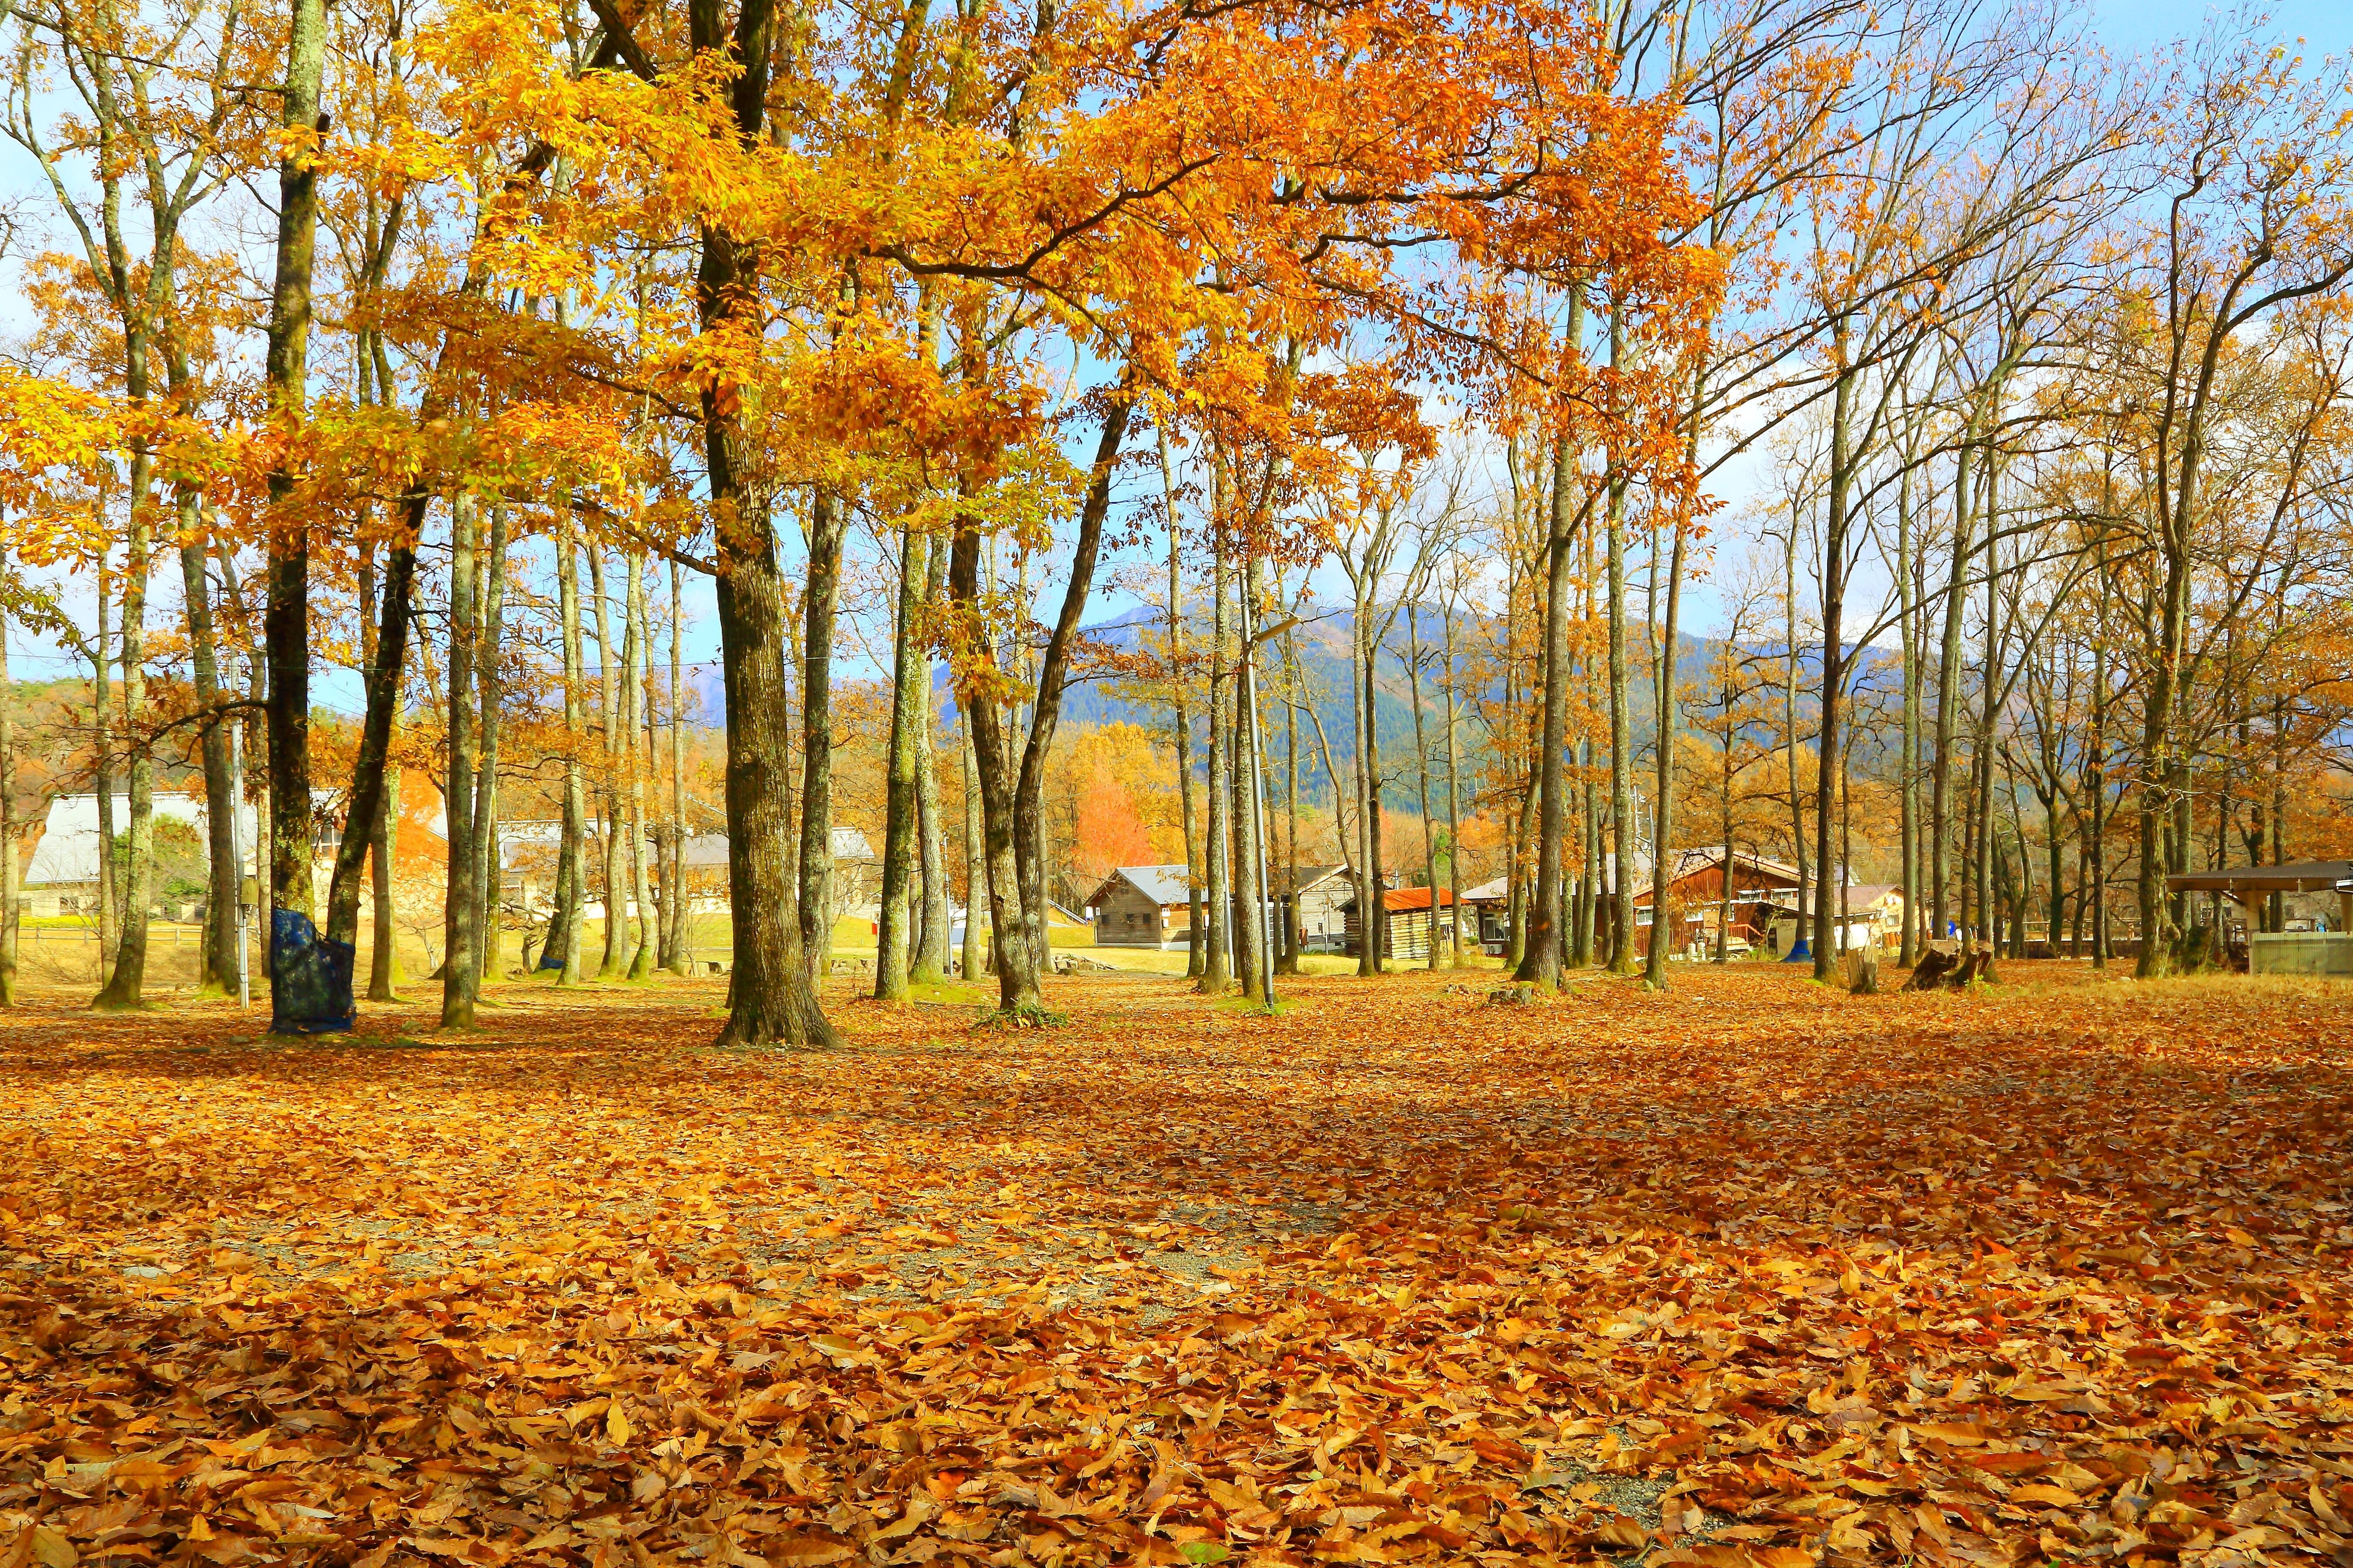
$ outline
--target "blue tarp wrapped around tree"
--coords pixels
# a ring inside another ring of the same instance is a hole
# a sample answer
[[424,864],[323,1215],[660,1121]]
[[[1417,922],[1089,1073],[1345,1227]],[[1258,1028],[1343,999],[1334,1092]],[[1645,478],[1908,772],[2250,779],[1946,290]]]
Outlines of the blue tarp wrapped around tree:
[[348,1032],[355,1024],[355,1004],[353,993],[354,946],[322,937],[309,915],[278,907],[272,910],[269,963],[272,1005],[271,1033],[283,1034]]

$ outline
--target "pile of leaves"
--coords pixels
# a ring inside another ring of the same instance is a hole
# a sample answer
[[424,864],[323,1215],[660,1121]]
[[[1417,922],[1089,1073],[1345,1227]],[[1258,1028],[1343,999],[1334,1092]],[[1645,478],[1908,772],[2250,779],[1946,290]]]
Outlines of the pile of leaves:
[[2019,963],[1993,994],[1841,997],[1772,970],[1691,973],[1664,998],[1600,982],[1548,1005],[1496,1010],[1423,975],[1302,982],[1282,1017],[1237,1015],[1160,982],[1066,983],[1064,1029],[976,1034],[955,1011],[836,1003],[850,1047],[799,1057],[715,1053],[700,991],[515,996],[481,1037],[271,1047],[228,1010],[121,1020],[37,1011],[0,1022],[0,1567],[106,1562],[506,1564],[1334,1562],[1956,1563],[2353,1563],[2353,1368],[2347,1362],[2351,995],[2222,982],[2138,986]]

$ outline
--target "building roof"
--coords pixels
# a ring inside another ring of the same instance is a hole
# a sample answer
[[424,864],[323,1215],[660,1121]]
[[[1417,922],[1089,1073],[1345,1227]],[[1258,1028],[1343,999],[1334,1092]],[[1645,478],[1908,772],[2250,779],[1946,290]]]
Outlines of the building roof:
[[[729,840],[725,832],[708,830],[689,834],[684,847],[684,864],[691,868],[724,868],[728,862]],[[871,845],[862,831],[854,827],[834,826],[830,831],[830,848],[836,862],[856,862],[874,859]],[[592,829],[587,837],[596,837]]]
[[[1843,890],[1848,910],[1852,915],[1864,913],[1883,903],[1902,903],[1901,887],[1894,884],[1850,884]],[[1795,908],[1801,913],[1810,914],[1813,910],[1812,896],[1815,889],[1810,889],[1801,903],[1794,889],[1780,889],[1767,901],[1784,910]],[[1840,890],[1834,887],[1826,890],[1834,903]]]
[[1288,887],[1276,889],[1296,895],[1309,891],[1334,879],[1351,879],[1352,873],[1349,864],[1345,862],[1333,864],[1300,867],[1295,878]]
[[[1794,884],[1799,879],[1798,868],[1736,848],[1731,858],[1737,875],[1775,879]],[[1725,858],[1722,847],[1718,844],[1679,851],[1670,876],[1675,880],[1721,867]]]
[[1182,864],[1115,868],[1086,901],[1086,907],[1092,910],[1109,897],[1115,880],[1124,880],[1164,909],[1189,903],[1187,868]]
[[1461,891],[1461,898],[1464,903],[1504,903],[1509,897],[1509,877],[1497,878]]
[[[73,885],[97,882],[101,861],[97,795],[85,794],[56,796],[49,803],[39,838],[22,874],[25,885]],[[205,795],[157,790],[151,795],[153,817],[185,822],[195,827],[201,837],[209,831]],[[248,858],[256,850],[255,803],[240,804],[237,825],[241,844]],[[112,804],[114,829],[119,835],[130,826],[129,795],[116,792]]]
[[[1737,849],[1733,855],[1735,891],[1745,899],[1788,891],[1799,879],[1797,867]],[[1718,869],[1725,860],[1723,849],[1719,844],[1678,851],[1670,868],[1670,884]],[[1647,858],[1636,858],[1634,900],[1638,906],[1647,902],[1651,893],[1652,880]],[[1614,862],[1605,862],[1601,881],[1605,889],[1614,889]],[[1757,886],[1766,880],[1786,885],[1781,887]]]
[[2169,891],[2200,890],[2247,893],[2329,891],[2353,891],[2353,861],[2313,861],[2278,865],[2244,867],[2168,875],[2167,883]]
[[[1414,887],[1387,889],[1383,890],[1383,908],[1390,914],[1431,909],[1434,900],[1438,907],[1451,907],[1454,900],[1448,889],[1442,888]],[[1354,910],[1356,901],[1352,897],[1344,907]]]

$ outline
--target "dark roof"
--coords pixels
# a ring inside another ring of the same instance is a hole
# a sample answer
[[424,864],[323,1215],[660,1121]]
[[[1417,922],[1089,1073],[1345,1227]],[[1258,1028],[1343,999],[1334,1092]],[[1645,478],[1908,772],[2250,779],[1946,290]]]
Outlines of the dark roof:
[[1182,864],[1115,868],[1086,901],[1086,907],[1092,908],[1102,903],[1110,894],[1114,880],[1124,880],[1164,908],[1187,904],[1189,900],[1187,868]]
[[2168,875],[2166,881],[2169,891],[2211,890],[2229,892],[2268,892],[2353,891],[2353,861],[2311,861],[2267,866],[2254,866]]
[[1335,877],[1345,878],[1350,875],[1350,867],[1346,862],[1334,864],[1300,867],[1293,880],[1286,887],[1279,889],[1295,894],[1305,892]]

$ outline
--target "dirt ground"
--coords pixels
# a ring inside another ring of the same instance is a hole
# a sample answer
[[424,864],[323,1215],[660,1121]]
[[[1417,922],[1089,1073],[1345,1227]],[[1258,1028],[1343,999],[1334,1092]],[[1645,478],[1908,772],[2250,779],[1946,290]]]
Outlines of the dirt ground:
[[2352,1179],[2353,989],[2223,978],[2140,985],[2069,963],[2011,963],[1980,994],[1846,997],[1775,966],[1677,969],[1668,995],[1596,977],[1536,1005],[1495,1005],[1491,974],[1303,978],[1271,1019],[1154,974],[1089,975],[1055,984],[1063,1028],[1000,1033],[953,986],[907,1006],[828,994],[847,1044],[823,1054],[715,1050],[722,982],[492,990],[479,1034],[439,1037],[428,1008],[367,1008],[358,1035],[288,1046],[219,1002],[102,1016],[59,992],[0,1020],[0,1568],[98,1562],[773,1563],[1633,1561],[1701,1563],[2353,1562]]

